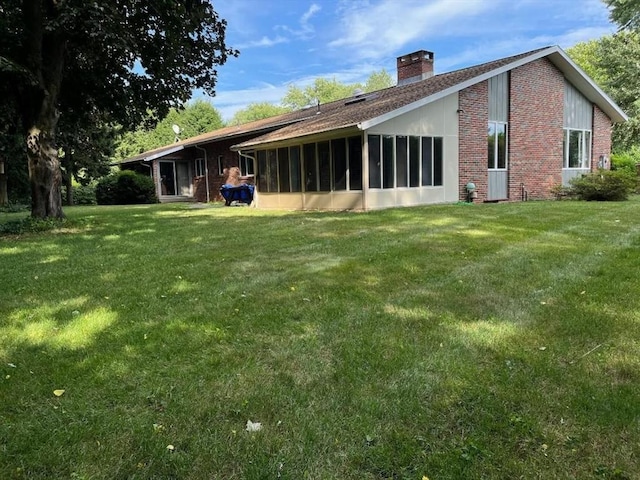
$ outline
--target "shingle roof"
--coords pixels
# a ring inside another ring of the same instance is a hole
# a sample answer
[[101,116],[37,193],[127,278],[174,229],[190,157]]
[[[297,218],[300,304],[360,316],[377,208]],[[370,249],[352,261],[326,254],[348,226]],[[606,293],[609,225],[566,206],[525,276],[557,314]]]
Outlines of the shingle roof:
[[466,68],[433,76],[417,82],[391,87],[357,97],[342,99],[315,107],[300,110],[237,126],[227,127],[144,153],[126,160],[126,162],[155,158],[186,147],[224,139],[254,136],[250,139],[231,147],[236,150],[284,140],[348,128],[365,128],[485,80],[490,77],[540,58],[547,57],[591,101],[596,104],[614,121],[626,121],[626,114],[558,47],[545,47],[539,49]]
[[360,102],[351,102],[355,99],[343,99],[320,106],[320,113],[302,122],[295,123],[234,146],[235,149],[267,143],[356,126],[361,123],[394,111],[455,86],[464,84],[464,82],[530,55],[535,52],[529,52],[510,57],[447,73],[436,75],[427,79],[408,84],[391,87],[363,96],[368,98]]

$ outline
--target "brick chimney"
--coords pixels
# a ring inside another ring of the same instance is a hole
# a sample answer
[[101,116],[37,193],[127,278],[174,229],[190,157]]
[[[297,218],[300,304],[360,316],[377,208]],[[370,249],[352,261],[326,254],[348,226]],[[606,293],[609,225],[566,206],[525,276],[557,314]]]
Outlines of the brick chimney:
[[400,85],[416,82],[433,76],[433,71],[434,53],[425,50],[421,50],[416,52],[398,57],[397,60],[397,84]]

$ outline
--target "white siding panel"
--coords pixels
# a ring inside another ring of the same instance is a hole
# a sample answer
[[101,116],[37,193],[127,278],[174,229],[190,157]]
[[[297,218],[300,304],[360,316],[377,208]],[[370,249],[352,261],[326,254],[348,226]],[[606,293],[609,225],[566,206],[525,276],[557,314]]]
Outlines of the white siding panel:
[[585,97],[574,87],[567,81],[565,81],[564,108],[564,128],[588,130],[592,130],[592,123],[593,107],[590,101]]
[[[390,120],[379,124],[365,131],[365,136],[371,134],[383,135],[430,136],[443,138],[443,187],[419,187],[407,190],[402,189],[368,190],[366,194],[366,209],[376,209],[404,205],[418,205],[455,202],[459,199],[459,168],[458,153],[459,149],[458,134],[458,94],[456,93]],[[368,178],[368,169],[364,169],[364,179]]]
[[508,122],[509,87],[509,81],[508,72],[505,72],[489,79],[488,86],[489,84],[489,121],[504,122]]

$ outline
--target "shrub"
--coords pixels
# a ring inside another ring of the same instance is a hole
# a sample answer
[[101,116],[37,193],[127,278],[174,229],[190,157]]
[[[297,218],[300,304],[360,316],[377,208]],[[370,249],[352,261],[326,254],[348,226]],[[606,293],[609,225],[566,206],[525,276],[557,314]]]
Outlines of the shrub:
[[32,233],[48,231],[68,224],[68,220],[64,219],[50,218],[42,219],[30,217],[12,220],[0,225],[0,235],[18,235],[26,233]]
[[636,172],[636,166],[640,161],[640,150],[636,147],[621,153],[613,154],[611,157],[611,170],[621,171],[620,170],[635,174]]
[[73,190],[73,200],[75,205],[94,205],[98,202],[96,202],[95,184],[90,184],[88,185],[77,185]]
[[636,184],[636,179],[635,174],[631,174],[626,171],[619,170],[615,171],[599,170],[596,172],[590,173],[583,176],[575,178],[570,181],[572,193],[579,199],[590,201],[594,200],[599,201],[613,201],[626,200],[630,194],[634,191]]
[[157,203],[157,198],[155,192],[155,186],[152,178],[127,170],[123,170],[103,178],[97,183],[95,191],[97,203],[101,205],[130,204]]
[[[96,188],[95,184],[83,185],[79,184],[73,186],[73,205],[94,205],[97,203],[96,198]],[[63,185],[61,188],[61,192],[63,201],[66,205],[66,186]]]

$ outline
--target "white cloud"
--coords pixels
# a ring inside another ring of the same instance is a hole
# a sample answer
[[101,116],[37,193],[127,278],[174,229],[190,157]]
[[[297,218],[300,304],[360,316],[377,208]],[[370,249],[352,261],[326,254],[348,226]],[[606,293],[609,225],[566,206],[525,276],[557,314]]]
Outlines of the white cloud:
[[349,47],[353,55],[358,58],[378,58],[390,54],[394,54],[405,45],[417,39],[424,39],[430,37],[439,37],[463,30],[465,19],[471,18],[485,11],[495,8],[493,2],[481,0],[466,0],[462,1],[440,0],[428,2],[409,0],[384,0],[374,5],[358,3],[351,7],[345,6],[338,38],[329,43],[329,47],[338,48]]
[[260,40],[251,41],[244,44],[239,45],[238,48],[241,49],[259,47],[270,47],[278,44],[290,42],[288,39],[281,36],[276,36],[278,37],[272,39],[264,35]]
[[322,9],[318,4],[314,3],[309,8],[301,17],[299,21],[299,28],[292,28],[286,25],[278,25],[276,28],[283,30],[298,38],[305,40],[309,40],[315,32],[315,27],[310,22],[312,17]]

